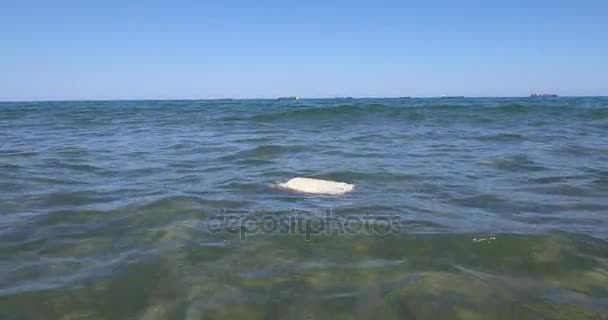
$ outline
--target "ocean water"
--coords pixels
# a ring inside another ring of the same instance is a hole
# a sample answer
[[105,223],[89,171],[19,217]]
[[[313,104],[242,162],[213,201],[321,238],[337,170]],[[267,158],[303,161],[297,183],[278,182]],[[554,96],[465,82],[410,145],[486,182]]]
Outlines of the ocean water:
[[[0,319],[370,319],[608,319],[608,98],[481,99],[362,99],[275,101],[270,100],[13,102],[0,104]],[[339,196],[297,194],[276,188],[276,183],[300,176],[354,183],[355,191]]]

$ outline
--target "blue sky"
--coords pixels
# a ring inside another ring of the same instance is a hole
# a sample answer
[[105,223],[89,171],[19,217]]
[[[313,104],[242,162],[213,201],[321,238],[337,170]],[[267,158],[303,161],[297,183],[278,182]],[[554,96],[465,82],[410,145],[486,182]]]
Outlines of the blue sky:
[[536,91],[556,93],[563,95],[608,95],[608,1],[490,1],[287,1],[59,1],[0,1],[0,100],[218,98],[222,97],[249,98],[295,95],[306,97],[364,96],[427,96],[450,95],[483,96],[521,96]]

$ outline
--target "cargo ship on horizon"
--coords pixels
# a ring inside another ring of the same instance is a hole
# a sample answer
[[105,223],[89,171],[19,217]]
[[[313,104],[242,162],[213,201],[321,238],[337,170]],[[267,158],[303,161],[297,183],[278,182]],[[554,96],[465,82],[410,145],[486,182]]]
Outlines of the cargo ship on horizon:
[[555,98],[559,96],[557,94],[539,93],[533,93],[529,96],[532,98]]
[[291,101],[298,100],[301,98],[297,96],[289,96],[287,97],[280,97],[276,99],[279,101]]

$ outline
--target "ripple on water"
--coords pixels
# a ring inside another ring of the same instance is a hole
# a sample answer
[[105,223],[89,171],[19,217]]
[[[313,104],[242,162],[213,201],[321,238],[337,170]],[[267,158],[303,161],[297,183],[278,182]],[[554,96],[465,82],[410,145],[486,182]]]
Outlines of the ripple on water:
[[308,152],[312,151],[310,146],[298,145],[261,145],[248,150],[244,150],[240,151],[227,155],[221,157],[220,160],[225,161],[238,161],[254,159],[257,160],[263,160],[275,158],[281,156],[288,155],[292,155],[296,153],[308,151]]
[[518,133],[497,133],[499,134],[485,135],[478,138],[478,139],[482,141],[493,142],[521,142],[527,140],[527,138],[525,135]]
[[518,154],[512,155],[506,157],[484,160],[480,163],[483,165],[489,166],[498,170],[504,171],[517,172],[531,172],[547,170],[548,168],[530,159],[531,158],[524,154]]

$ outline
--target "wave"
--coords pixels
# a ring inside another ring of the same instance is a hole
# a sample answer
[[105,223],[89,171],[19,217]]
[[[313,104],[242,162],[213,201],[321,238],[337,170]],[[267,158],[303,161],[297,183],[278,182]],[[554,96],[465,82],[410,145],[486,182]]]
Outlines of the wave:
[[506,157],[496,158],[481,162],[480,164],[489,166],[502,171],[522,172],[529,171],[538,171],[547,170],[548,168],[537,163],[530,159],[527,155],[523,154],[517,154]]
[[507,142],[514,142],[527,140],[527,137],[525,135],[517,133],[497,133],[499,134],[485,135],[478,138],[478,139],[482,141],[486,141]]
[[528,113],[532,107],[528,105],[514,103],[512,104],[501,105],[496,108],[496,111],[503,114],[515,114]]
[[292,106],[278,108],[270,107],[266,110],[262,110],[255,115],[245,116],[238,114],[228,115],[218,120],[227,122],[250,121],[262,123],[268,123],[284,121],[324,121],[347,120],[368,120],[376,118],[391,119],[416,122],[443,116],[447,118],[458,117],[470,118],[474,120],[487,122],[492,117],[537,115],[548,114],[553,115],[570,114],[578,118],[600,120],[608,117],[608,109],[601,107],[580,107],[569,105],[550,105],[529,103],[468,104],[464,105],[454,104],[431,104],[427,103],[409,104],[385,103],[360,103],[358,104],[324,105],[314,105]]
[[260,160],[271,159],[282,155],[291,154],[302,152],[310,152],[313,148],[309,146],[303,145],[261,145],[251,149],[239,151],[228,155],[223,156],[218,160],[225,161],[235,161],[256,160]]
[[382,104],[363,104],[359,105],[342,105],[326,107],[300,107],[252,116],[251,120],[262,122],[307,120],[312,121],[325,120],[366,118],[370,116],[391,117],[398,117],[402,119],[417,120],[423,120],[426,116],[416,108],[395,106]]
[[312,178],[333,180],[349,182],[362,180],[369,181],[380,181],[385,182],[390,181],[394,181],[398,182],[403,181],[408,181],[415,180],[417,176],[409,174],[397,172],[365,172],[357,171],[346,170],[342,171],[333,171],[315,175],[311,176]]

